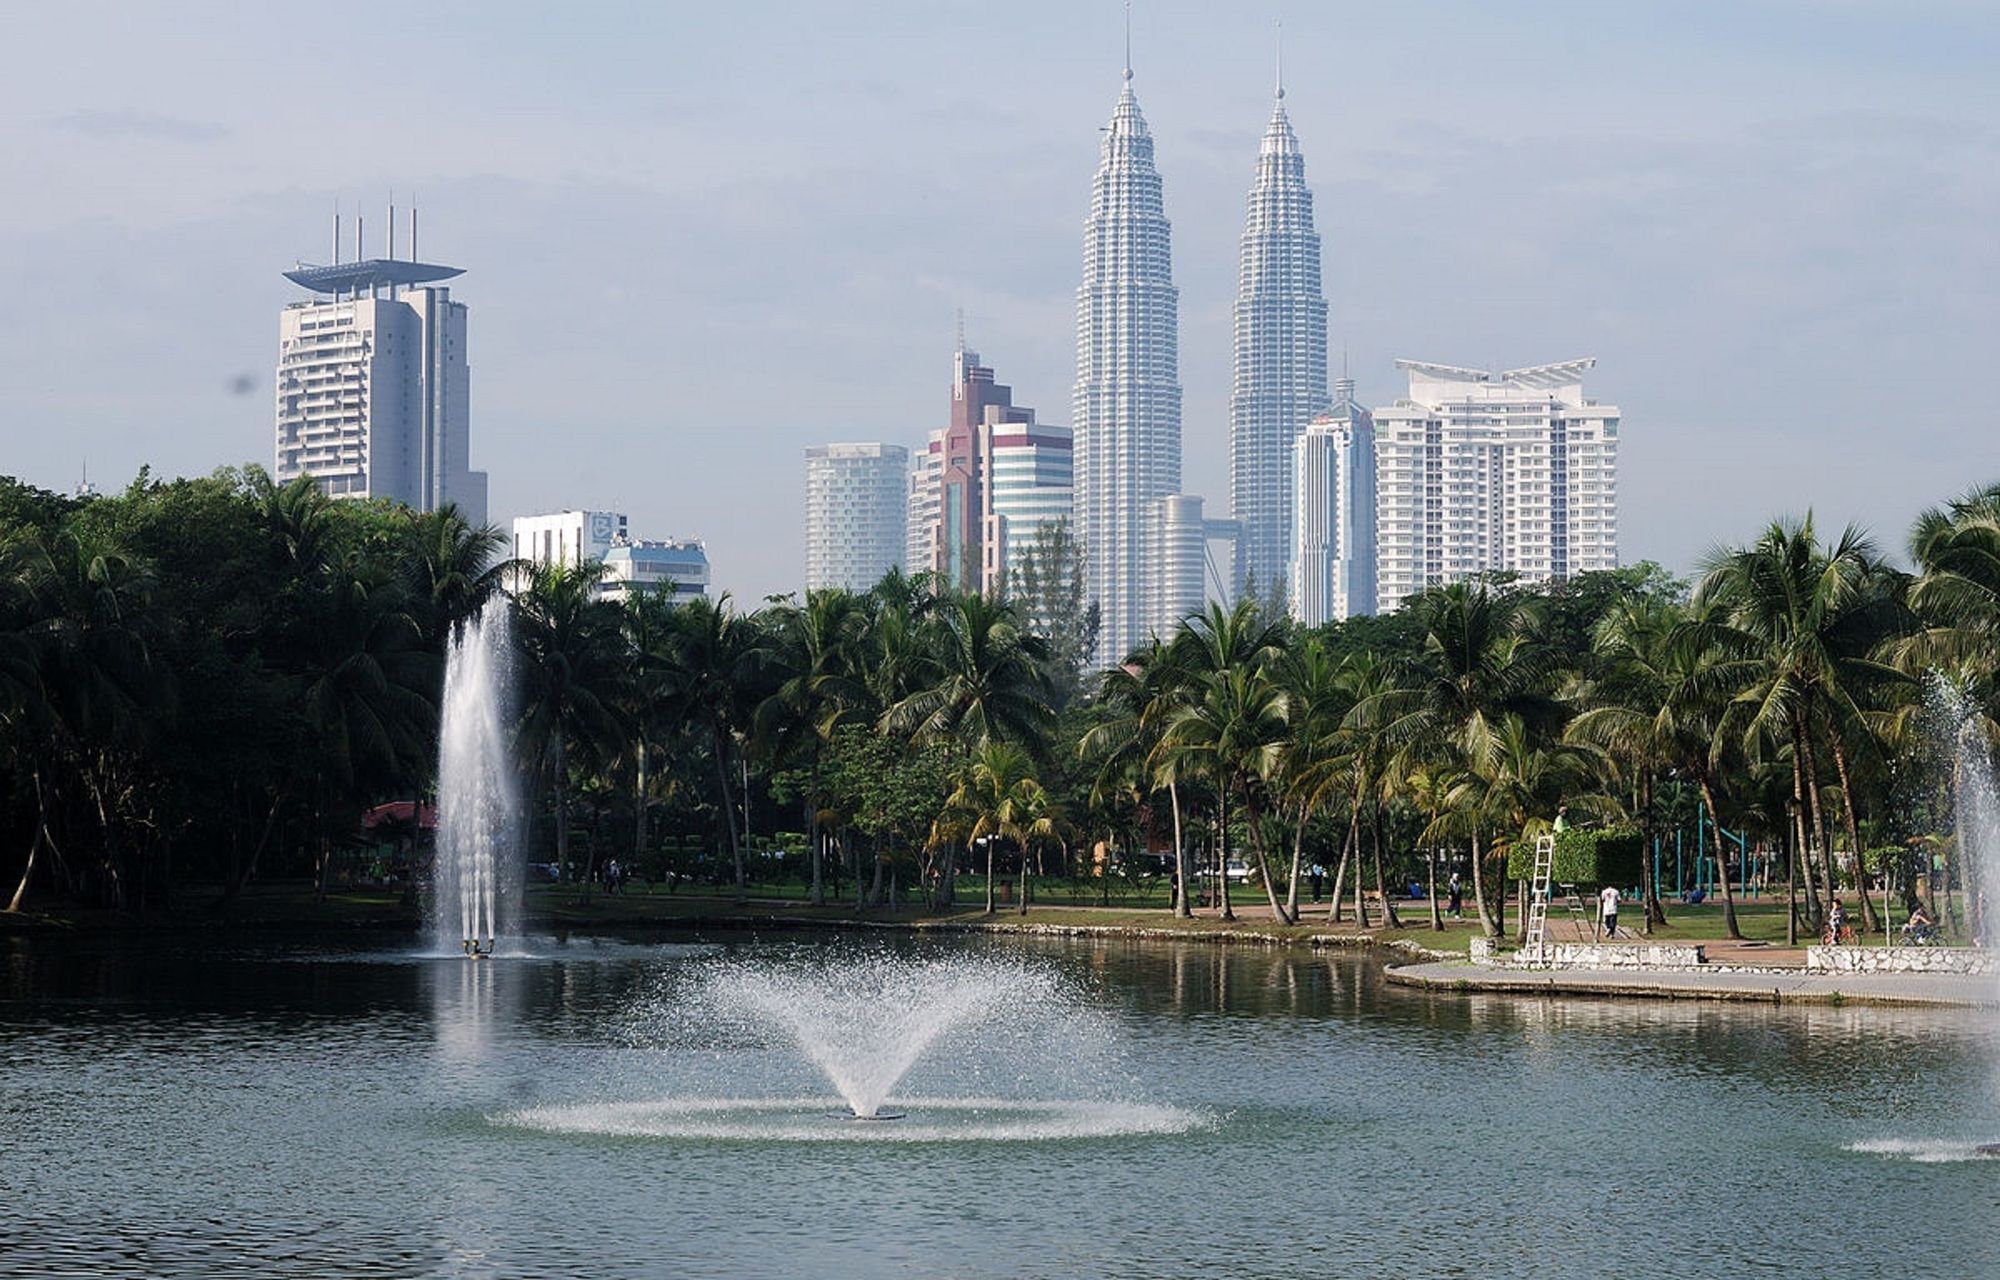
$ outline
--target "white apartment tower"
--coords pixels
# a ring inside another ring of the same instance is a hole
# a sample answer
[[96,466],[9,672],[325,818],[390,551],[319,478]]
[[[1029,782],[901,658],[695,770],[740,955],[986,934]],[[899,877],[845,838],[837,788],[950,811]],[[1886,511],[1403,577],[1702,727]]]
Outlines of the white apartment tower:
[[[333,266],[302,265],[283,274],[316,297],[288,305],[281,314],[276,390],[275,477],[280,484],[308,474],[334,498],[390,498],[424,512],[452,503],[477,527],[487,518],[487,476],[469,468],[469,372],[466,349],[467,308],[436,282],[459,276],[461,269],[415,261],[415,214],[412,210],[410,259],[382,258],[339,263],[337,225]],[[361,223],[356,219],[355,255],[362,257]]]
[[1322,291],[1320,238],[1314,227],[1312,194],[1306,183],[1304,158],[1284,107],[1282,84],[1260,146],[1256,179],[1249,193],[1240,250],[1238,291],[1233,310],[1234,373],[1230,409],[1230,491],[1232,515],[1241,527],[1234,555],[1233,589],[1240,592],[1250,583],[1260,596],[1287,573],[1293,516],[1293,446],[1308,423],[1328,408],[1327,307]]
[[1100,605],[1102,622],[1097,661],[1119,661],[1146,637],[1155,619],[1158,570],[1148,552],[1159,539],[1160,500],[1181,490],[1181,390],[1178,380],[1178,295],[1172,281],[1170,232],[1150,134],[1134,95],[1129,64],[1109,125],[1104,131],[1084,237],[1083,274],[1078,293],[1078,360],[1073,402],[1076,532],[1082,544],[1088,595]]
[[1294,508],[1291,525],[1288,603],[1293,617],[1305,626],[1316,626],[1376,612],[1376,445],[1372,415],[1354,401],[1352,379],[1338,379],[1334,409],[1313,419],[1293,445]]
[[862,592],[871,588],[892,568],[903,567],[906,551],[909,457],[906,447],[882,443],[831,443],[806,449],[806,590],[838,587]]
[[520,565],[562,564],[574,568],[593,560],[601,564],[600,597],[619,600],[646,590],[684,600],[705,595],[711,576],[703,542],[698,539],[634,540],[629,536],[627,515],[618,512],[573,510],[519,517],[512,520],[512,558]]
[[1396,363],[1409,374],[1409,396],[1376,411],[1378,607],[1393,612],[1410,594],[1486,572],[1511,571],[1530,581],[1547,581],[1618,566],[1616,480],[1619,409],[1584,397],[1581,376],[1596,362],[1584,359],[1499,373],[1405,360]]

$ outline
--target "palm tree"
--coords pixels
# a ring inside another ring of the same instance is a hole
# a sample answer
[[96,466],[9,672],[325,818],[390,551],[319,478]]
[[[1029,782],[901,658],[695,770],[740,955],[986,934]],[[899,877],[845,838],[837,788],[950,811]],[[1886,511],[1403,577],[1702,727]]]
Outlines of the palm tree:
[[[1447,764],[1474,776],[1491,772],[1500,721],[1515,716],[1527,732],[1550,733],[1560,728],[1568,710],[1548,692],[1556,674],[1554,655],[1542,638],[1534,609],[1518,596],[1493,592],[1484,584],[1460,582],[1425,593],[1410,605],[1424,636],[1420,656],[1397,675],[1396,685],[1357,704],[1352,719],[1381,727],[1386,744],[1398,753],[1398,767],[1406,772],[1425,764]],[[1500,937],[1504,927],[1487,901],[1482,851],[1483,826],[1474,812],[1468,830],[1473,849],[1472,881],[1483,929],[1489,937]]]
[[[1823,729],[1834,757],[1849,841],[1861,877],[1857,806],[1848,747],[1850,734],[1867,731],[1857,692],[1869,682],[1897,680],[1900,673],[1871,655],[1892,628],[1896,605],[1869,539],[1852,525],[1830,546],[1819,543],[1810,512],[1803,520],[1776,520],[1752,546],[1712,555],[1696,597],[1697,607],[1713,604],[1755,650],[1750,669],[1754,678],[1738,696],[1735,719],[1747,746],[1760,734],[1785,735],[1792,743],[1823,864],[1825,891],[1831,896],[1837,884],[1823,810],[1816,738]],[[1879,928],[1868,894],[1860,894],[1864,930]]]
[[1126,662],[1105,672],[1100,685],[1091,726],[1079,739],[1078,754],[1098,761],[1091,794],[1100,802],[1110,794],[1129,792],[1141,803],[1162,788],[1167,792],[1172,826],[1174,874],[1174,914],[1181,919],[1193,916],[1190,871],[1183,829],[1180,780],[1171,763],[1159,768],[1152,761],[1165,725],[1185,702],[1189,689],[1188,671],[1175,660],[1177,652],[1155,638],[1139,648]]
[[[576,566],[558,563],[537,565],[515,596],[519,624],[514,635],[523,660],[519,735],[526,758],[537,760],[554,798],[558,879],[569,876],[569,792],[572,767],[589,768],[619,757],[630,733],[622,713],[631,667],[621,629],[620,607],[599,597],[600,567],[595,561]],[[592,876],[587,868],[582,882],[586,893]]]
[[862,646],[868,619],[861,598],[841,588],[810,592],[803,607],[783,609],[777,621],[774,664],[781,679],[776,691],[757,708],[756,719],[759,736],[772,742],[772,754],[804,757],[808,781],[803,793],[810,866],[810,902],[817,907],[825,901],[820,815],[827,801],[822,785],[822,763],[837,731],[852,719],[867,712],[870,702]]
[[986,892],[984,914],[995,915],[994,847],[999,840],[1011,840],[1019,848],[1023,862],[1022,909],[1026,910],[1026,864],[1032,839],[1055,837],[1056,829],[1046,792],[1034,776],[1033,762],[1024,749],[1010,742],[989,741],[976,748],[946,806],[947,816],[940,820],[956,831],[962,831],[968,853],[983,845],[986,853]]
[[882,729],[927,742],[952,741],[973,747],[998,740],[1035,745],[1042,741],[1052,721],[1052,691],[1046,641],[1020,631],[1011,604],[974,592],[953,592],[941,598],[928,630],[929,640],[915,690],[887,709],[882,718]]
[[[1165,724],[1155,751],[1157,768],[1188,771],[1205,778],[1216,788],[1218,827],[1227,833],[1231,797],[1239,800],[1274,919],[1288,919],[1277,897],[1263,827],[1270,808],[1270,784],[1280,767],[1288,740],[1289,699],[1285,690],[1270,674],[1263,660],[1202,671],[1191,698]],[[1219,878],[1222,919],[1234,919],[1227,893],[1227,859],[1223,857]],[[1209,622],[1227,622],[1231,629],[1245,612],[1243,606],[1227,618],[1212,608]],[[1220,637],[1214,629],[1194,642],[1205,649]],[[1202,629],[1200,619],[1189,630]]]
[[715,600],[698,597],[679,609],[673,652],[678,703],[684,716],[703,731],[712,755],[719,807],[727,827],[733,870],[736,901],[748,898],[744,846],[749,837],[747,812],[739,835],[736,799],[731,784],[732,757],[761,696],[767,655],[765,640],[754,621],[736,614],[726,593]]
[[506,538],[495,526],[473,527],[455,504],[448,503],[432,511],[409,514],[406,561],[409,571],[409,590],[417,612],[422,614],[431,643],[441,649],[453,623],[476,612],[490,595],[501,589],[503,578],[510,565],[499,556]]

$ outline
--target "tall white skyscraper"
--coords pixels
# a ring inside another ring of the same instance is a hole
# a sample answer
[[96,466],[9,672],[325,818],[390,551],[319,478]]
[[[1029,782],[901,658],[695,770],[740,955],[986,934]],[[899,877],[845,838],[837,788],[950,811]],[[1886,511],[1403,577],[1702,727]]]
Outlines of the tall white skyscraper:
[[[462,274],[462,269],[416,262],[413,211],[410,259],[384,258],[338,262],[338,228],[333,266],[300,266],[284,275],[317,296],[288,305],[280,316],[280,348],[276,380],[276,435],[274,476],[281,484],[307,474],[331,497],[391,498],[423,512],[453,502],[475,526],[486,523],[487,475],[469,468],[469,372],[466,349],[466,307],[436,283]],[[358,219],[354,249],[358,260],[363,250]]]
[[1396,363],[1409,374],[1409,397],[1376,411],[1378,602],[1381,611],[1392,612],[1411,594],[1484,572],[1512,571],[1533,582],[1617,567],[1617,456],[1620,410],[1584,397],[1581,377],[1596,361],[1587,358],[1499,373],[1405,360]]
[[1309,422],[1327,409],[1327,306],[1322,292],[1320,238],[1314,228],[1312,194],[1305,181],[1305,161],[1286,114],[1282,84],[1260,147],[1256,180],[1249,194],[1240,250],[1238,294],[1233,308],[1234,372],[1230,406],[1231,508],[1241,530],[1235,546],[1233,588],[1252,582],[1260,595],[1287,572],[1293,508],[1293,445]]
[[1151,137],[1131,87],[1130,66],[1104,137],[1085,231],[1083,273],[1078,293],[1078,369],[1073,401],[1077,533],[1083,544],[1087,591],[1100,606],[1102,621],[1097,661],[1117,662],[1148,635],[1156,609],[1157,571],[1148,552],[1158,539],[1159,501],[1181,488],[1181,389],[1177,378],[1178,294],[1172,282],[1170,232]]
[[1336,384],[1335,408],[1313,420],[1293,445],[1294,495],[1288,599],[1292,616],[1306,626],[1316,626],[1376,611],[1376,447],[1372,415],[1353,400],[1354,381],[1343,377]]
[[863,591],[873,587],[889,569],[903,566],[906,550],[909,456],[904,446],[872,443],[832,443],[806,449],[806,586],[808,591],[834,587]]

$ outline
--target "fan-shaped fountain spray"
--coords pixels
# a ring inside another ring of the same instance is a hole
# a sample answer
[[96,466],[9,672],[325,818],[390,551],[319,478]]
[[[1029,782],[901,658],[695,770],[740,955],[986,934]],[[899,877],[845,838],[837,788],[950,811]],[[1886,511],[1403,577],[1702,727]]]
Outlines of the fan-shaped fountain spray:
[[441,715],[437,830],[431,918],[433,944],[442,950],[459,949],[470,958],[492,954],[499,940],[512,932],[523,882],[519,833],[519,800],[509,741],[512,705],[511,650],[508,600],[497,595],[457,629],[448,648]]

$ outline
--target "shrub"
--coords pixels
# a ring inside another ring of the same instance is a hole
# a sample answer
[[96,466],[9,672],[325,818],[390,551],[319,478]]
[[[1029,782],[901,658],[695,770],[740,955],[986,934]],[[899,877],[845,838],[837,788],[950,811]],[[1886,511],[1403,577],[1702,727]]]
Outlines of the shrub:
[[[1640,832],[1627,828],[1582,830],[1573,828],[1556,834],[1552,872],[1552,882],[1593,885],[1637,883],[1643,877],[1643,844]],[[1508,879],[1529,880],[1533,873],[1534,841],[1515,841],[1508,859]]]

